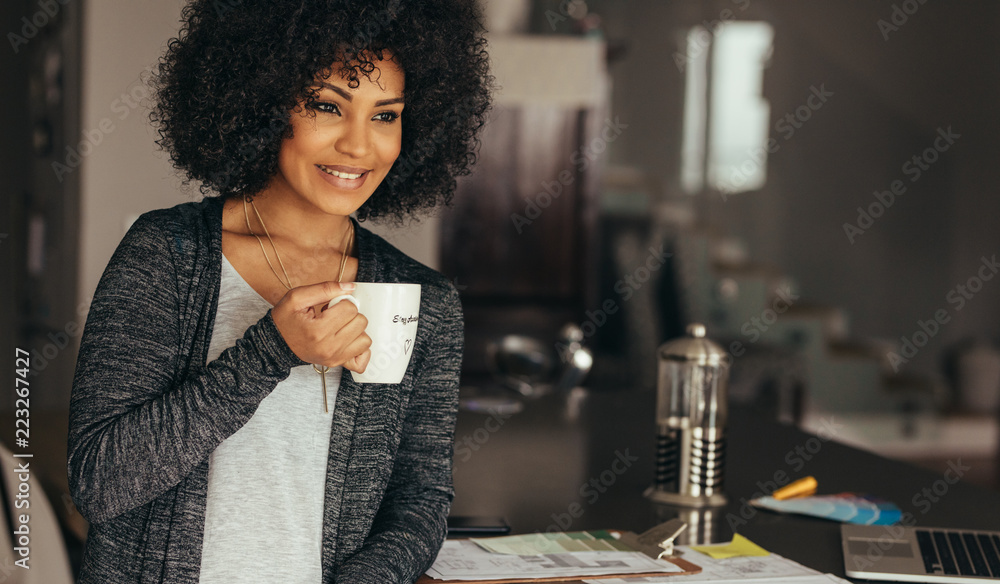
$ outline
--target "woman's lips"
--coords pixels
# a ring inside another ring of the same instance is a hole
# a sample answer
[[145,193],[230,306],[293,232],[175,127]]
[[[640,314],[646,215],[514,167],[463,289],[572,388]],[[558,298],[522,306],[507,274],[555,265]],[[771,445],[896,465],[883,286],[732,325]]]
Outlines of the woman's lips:
[[353,189],[360,188],[366,180],[370,170],[360,168],[337,165],[325,166],[327,165],[316,165],[317,170],[322,178],[332,185],[344,189]]

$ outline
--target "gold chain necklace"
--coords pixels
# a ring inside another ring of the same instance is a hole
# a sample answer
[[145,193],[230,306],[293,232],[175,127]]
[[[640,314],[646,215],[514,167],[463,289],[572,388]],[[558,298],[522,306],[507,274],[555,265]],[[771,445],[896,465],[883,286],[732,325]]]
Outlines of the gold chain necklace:
[[[258,210],[252,200],[249,201],[267,237],[286,280],[282,280],[273,266],[265,250],[262,240],[253,230],[250,224],[247,206],[248,197],[243,197],[246,224],[249,232],[257,239],[263,254],[271,270],[282,285],[289,291],[292,287],[291,282],[274,242],[269,233]],[[348,218],[349,226],[349,239],[343,250],[341,263],[339,267],[337,282],[341,282],[346,266],[348,255],[354,242],[354,230],[353,223]],[[324,413],[328,413],[326,375],[330,368],[324,365],[320,366],[313,364],[314,370],[321,376],[324,406]]]

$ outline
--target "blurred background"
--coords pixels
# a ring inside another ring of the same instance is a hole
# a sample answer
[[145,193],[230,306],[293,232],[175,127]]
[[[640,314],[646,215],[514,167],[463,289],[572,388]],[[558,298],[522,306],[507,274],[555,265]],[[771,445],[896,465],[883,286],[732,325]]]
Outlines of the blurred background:
[[[576,382],[599,391],[652,390],[656,383],[656,347],[698,321],[732,356],[731,399],[809,430],[831,415],[846,427],[838,439],[885,455],[940,469],[955,458],[974,463],[967,479],[996,489],[1000,387],[1000,245],[998,185],[1000,76],[1000,5],[990,1],[858,0],[787,2],[764,0],[485,0],[493,65],[499,88],[475,173],[462,180],[453,207],[401,229],[366,225],[453,280],[461,292],[468,322],[463,392],[495,384],[499,347],[514,338],[537,369],[521,395],[543,392],[569,345],[593,355]],[[32,354],[31,405],[35,467],[67,537],[82,540],[86,527],[67,496],[65,469],[66,418],[76,352],[90,297],[115,246],[139,213],[201,198],[194,188],[183,188],[149,125],[148,73],[178,27],[181,0],[124,3],[107,0],[4,0],[0,21],[8,45],[1,48],[0,164],[5,210],[0,231],[3,352],[25,347]],[[4,391],[0,412],[6,445],[13,442],[14,394]],[[13,358],[2,360],[4,380],[15,376]]]

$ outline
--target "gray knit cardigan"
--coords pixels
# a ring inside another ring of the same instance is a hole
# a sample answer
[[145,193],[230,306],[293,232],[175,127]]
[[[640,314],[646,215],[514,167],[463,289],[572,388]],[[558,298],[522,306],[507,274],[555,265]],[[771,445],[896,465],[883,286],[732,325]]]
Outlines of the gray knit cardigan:
[[[111,259],[96,290],[81,343],[70,407],[68,470],[72,499],[91,524],[79,581],[83,584],[194,583],[199,580],[210,453],[225,439],[244,425],[276,384],[287,377],[291,367],[305,364],[287,347],[268,312],[215,361],[205,364],[217,308],[221,274],[221,199],[206,199],[144,214],[131,227]],[[463,341],[463,321],[457,291],[442,275],[412,260],[366,229],[357,227],[358,282],[418,282],[422,287],[418,332],[409,368],[400,384],[357,384],[346,374],[337,393],[327,466],[322,554],[323,582],[372,583],[412,582],[430,566],[446,534],[446,517],[453,497],[452,470],[453,439]],[[294,473],[296,468],[274,468],[275,473]],[[288,420],[288,432],[296,431],[295,420]]]

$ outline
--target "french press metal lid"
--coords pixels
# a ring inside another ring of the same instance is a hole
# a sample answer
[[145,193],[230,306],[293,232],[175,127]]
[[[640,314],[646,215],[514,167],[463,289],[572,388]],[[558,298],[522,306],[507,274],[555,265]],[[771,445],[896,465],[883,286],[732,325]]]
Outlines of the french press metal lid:
[[663,344],[659,349],[659,358],[674,361],[689,362],[705,366],[723,366],[728,369],[728,355],[721,346],[706,338],[706,327],[699,323],[692,323],[686,327],[687,337],[681,337]]

